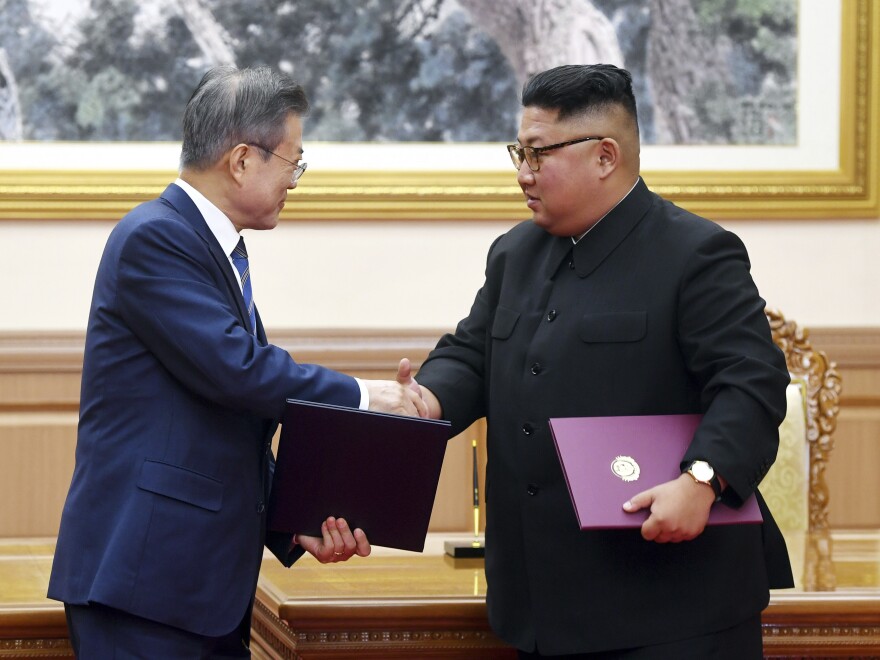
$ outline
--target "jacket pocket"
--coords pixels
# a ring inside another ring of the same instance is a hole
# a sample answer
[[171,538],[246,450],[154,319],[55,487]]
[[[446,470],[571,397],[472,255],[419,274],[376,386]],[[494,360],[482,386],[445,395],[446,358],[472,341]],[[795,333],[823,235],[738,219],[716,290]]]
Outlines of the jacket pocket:
[[217,511],[221,508],[223,492],[223,483],[208,476],[185,468],[162,462],[147,459],[144,462],[137,485],[141,489],[178,500],[212,511]]
[[588,343],[614,343],[639,341],[645,337],[647,328],[647,311],[635,311],[633,312],[614,312],[585,315],[581,320],[578,330],[581,340]]
[[496,310],[494,319],[491,330],[491,336],[495,339],[508,339],[512,333],[520,315],[519,312],[500,306]]

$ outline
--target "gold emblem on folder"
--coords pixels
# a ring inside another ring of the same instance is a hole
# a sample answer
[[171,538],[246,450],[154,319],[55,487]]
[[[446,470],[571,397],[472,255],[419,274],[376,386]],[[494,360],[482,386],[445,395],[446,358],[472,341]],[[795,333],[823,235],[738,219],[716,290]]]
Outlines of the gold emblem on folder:
[[640,473],[640,468],[637,462],[631,456],[617,456],[611,463],[611,472],[621,479],[626,482],[632,482],[638,480]]

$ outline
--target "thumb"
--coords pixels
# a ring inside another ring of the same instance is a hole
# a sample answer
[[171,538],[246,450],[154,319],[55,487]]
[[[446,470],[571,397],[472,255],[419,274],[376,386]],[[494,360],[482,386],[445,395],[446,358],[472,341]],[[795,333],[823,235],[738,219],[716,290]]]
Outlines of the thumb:
[[408,358],[402,358],[399,364],[397,375],[397,382],[403,385],[407,385],[410,381],[412,377],[412,369],[411,364]]
[[648,490],[649,491],[643,491],[634,496],[628,501],[623,504],[623,509],[629,513],[633,513],[643,509],[648,508],[653,504],[654,498],[652,491]]
[[298,544],[306,551],[312,554],[316,552],[319,541],[317,538],[310,536],[298,534],[296,538]]

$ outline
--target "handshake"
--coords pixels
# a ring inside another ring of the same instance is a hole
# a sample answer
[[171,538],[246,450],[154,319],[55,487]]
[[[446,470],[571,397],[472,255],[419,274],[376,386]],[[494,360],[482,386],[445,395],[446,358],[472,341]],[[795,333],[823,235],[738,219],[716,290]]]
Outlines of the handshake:
[[368,380],[364,382],[369,394],[369,409],[374,411],[435,419],[439,419],[442,411],[438,400],[431,391],[420,386],[413,377],[411,363],[407,358],[403,358],[399,364],[396,381]]

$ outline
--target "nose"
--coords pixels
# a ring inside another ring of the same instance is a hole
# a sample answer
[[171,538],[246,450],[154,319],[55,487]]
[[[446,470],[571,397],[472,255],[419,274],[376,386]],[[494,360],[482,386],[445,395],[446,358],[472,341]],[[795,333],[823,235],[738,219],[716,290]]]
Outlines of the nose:
[[535,178],[534,173],[524,158],[518,170],[517,179],[518,183],[521,185],[534,183]]

